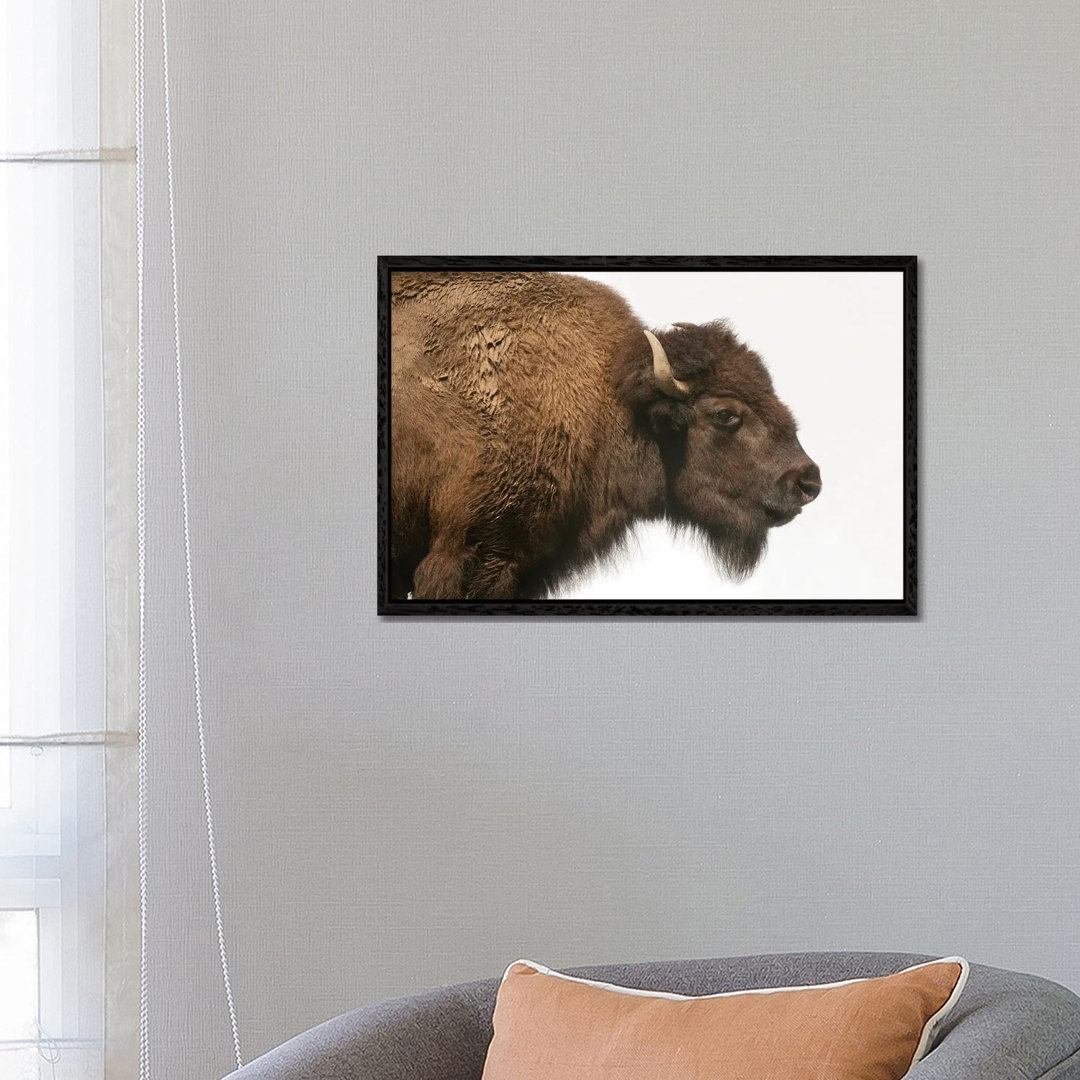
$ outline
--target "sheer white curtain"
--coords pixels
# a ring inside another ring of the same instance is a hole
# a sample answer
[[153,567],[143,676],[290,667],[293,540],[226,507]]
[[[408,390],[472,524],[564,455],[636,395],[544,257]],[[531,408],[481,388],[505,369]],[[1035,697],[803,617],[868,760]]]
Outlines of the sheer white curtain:
[[[105,710],[107,697],[122,703],[126,694],[106,688],[106,650],[129,652],[126,606],[107,615],[106,593],[121,594],[130,569],[122,541],[106,540],[106,489],[122,475],[133,433],[112,435],[111,459],[107,457],[103,420],[107,410],[123,412],[126,318],[123,228],[127,140],[113,141],[125,103],[106,99],[121,81],[101,70],[100,55],[125,21],[98,0],[6,0],[0,20],[4,61],[0,180],[0,345],[4,357],[0,409],[0,665],[0,904],[0,1079],[100,1077],[105,1073],[107,983],[122,982],[132,967],[124,933],[107,951],[105,914],[111,888],[121,911],[131,908],[127,843],[120,835],[131,815],[131,798],[114,799],[110,823],[121,842],[106,849],[106,763],[122,790],[132,755],[126,708]],[[103,309],[103,286],[113,291]]]

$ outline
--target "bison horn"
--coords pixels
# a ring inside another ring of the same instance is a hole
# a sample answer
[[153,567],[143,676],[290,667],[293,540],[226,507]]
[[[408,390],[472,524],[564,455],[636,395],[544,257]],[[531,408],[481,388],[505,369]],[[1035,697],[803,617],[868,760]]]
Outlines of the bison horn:
[[690,387],[685,383],[675,378],[663,346],[657,337],[648,330],[644,330],[645,335],[649,341],[652,350],[654,375],[662,391],[669,396],[680,398],[684,398],[690,395]]
[[671,325],[678,328],[690,330],[697,328],[697,325],[689,322],[678,321],[671,324]]

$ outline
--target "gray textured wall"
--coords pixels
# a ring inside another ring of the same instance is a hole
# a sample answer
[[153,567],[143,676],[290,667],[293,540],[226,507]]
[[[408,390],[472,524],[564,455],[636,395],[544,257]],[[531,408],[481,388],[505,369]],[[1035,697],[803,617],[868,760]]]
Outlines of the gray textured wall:
[[[412,988],[498,972],[520,954],[551,964],[844,946],[954,953],[1080,985],[1077,655],[1080,615],[1076,536],[1078,369],[1078,8],[1072,3],[691,2],[221,3],[193,0],[172,12],[175,126],[196,584],[225,911],[242,1034],[249,1055],[341,1009]],[[380,253],[917,253],[921,260],[921,617],[920,621],[378,621],[374,616],[374,256]],[[231,1061],[212,936],[187,665],[168,374],[151,384],[153,813],[154,1021],[158,1074],[208,1078]],[[155,363],[169,363],[159,195],[150,228]]]

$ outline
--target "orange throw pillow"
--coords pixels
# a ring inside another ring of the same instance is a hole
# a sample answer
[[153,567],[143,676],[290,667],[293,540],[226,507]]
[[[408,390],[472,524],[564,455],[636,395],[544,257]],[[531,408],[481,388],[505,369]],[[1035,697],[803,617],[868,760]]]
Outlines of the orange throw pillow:
[[696,998],[622,988],[563,975],[527,961],[514,962],[503,977],[494,1012],[494,1033],[482,1080],[898,1080],[929,1051],[934,1029],[954,1006],[968,977],[968,963],[956,956],[919,965],[889,976],[815,986],[743,991]]

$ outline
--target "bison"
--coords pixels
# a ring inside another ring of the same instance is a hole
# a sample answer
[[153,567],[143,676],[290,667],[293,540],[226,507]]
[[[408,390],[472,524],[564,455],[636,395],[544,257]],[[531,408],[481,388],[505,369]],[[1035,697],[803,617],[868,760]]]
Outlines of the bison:
[[391,594],[394,599],[510,599],[543,597],[561,580],[609,551],[636,520],[664,518],[702,533],[722,567],[737,578],[751,573],[765,551],[768,529],[790,522],[821,490],[820,470],[800,446],[792,413],[778,400],[763,362],[724,321],[647,329],[617,292],[595,281],[556,272],[396,272],[391,275],[391,448],[390,452]]

